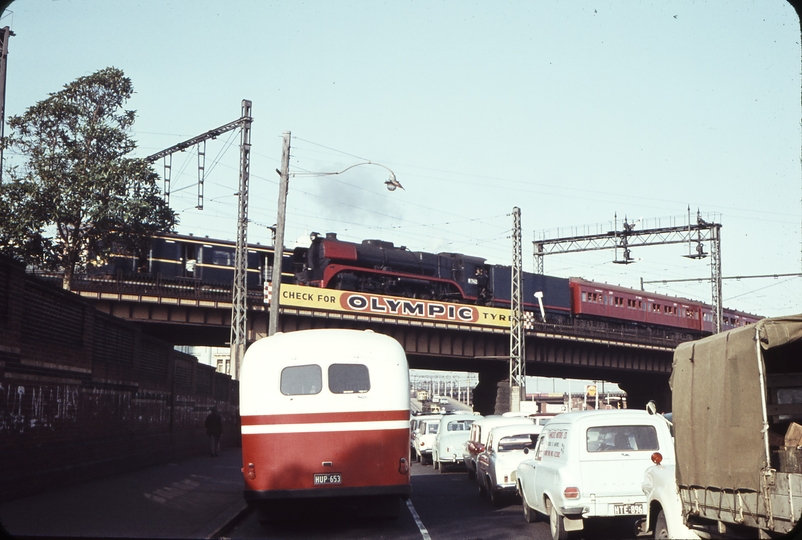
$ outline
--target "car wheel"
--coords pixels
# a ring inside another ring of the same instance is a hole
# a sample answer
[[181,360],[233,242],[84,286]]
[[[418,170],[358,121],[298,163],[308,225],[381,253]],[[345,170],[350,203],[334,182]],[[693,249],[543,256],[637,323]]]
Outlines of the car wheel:
[[666,518],[662,509],[658,515],[655,526],[654,531],[654,538],[658,540],[666,540],[670,538],[668,531]]
[[445,472],[446,468],[446,466],[444,462],[439,462],[439,469],[441,474]]
[[491,504],[495,507],[501,506],[502,502],[502,495],[493,485],[489,478],[487,478],[488,488]]
[[529,506],[524,495],[521,489],[521,501],[525,520],[529,523],[534,523],[538,521],[538,516],[536,511]]
[[487,490],[481,481],[481,478],[477,477],[478,493],[480,497],[486,497],[487,495]]
[[546,508],[549,514],[549,524],[552,540],[568,540],[568,534],[564,527],[563,519],[557,512],[551,501],[547,498],[546,503]]

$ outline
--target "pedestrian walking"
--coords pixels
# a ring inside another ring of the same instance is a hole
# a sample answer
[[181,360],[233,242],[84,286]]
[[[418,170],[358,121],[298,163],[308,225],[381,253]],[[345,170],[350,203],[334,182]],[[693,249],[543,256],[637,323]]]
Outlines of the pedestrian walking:
[[220,448],[220,438],[222,434],[222,419],[216,407],[212,407],[210,412],[205,421],[205,425],[206,433],[209,438],[211,456],[214,457],[219,456]]

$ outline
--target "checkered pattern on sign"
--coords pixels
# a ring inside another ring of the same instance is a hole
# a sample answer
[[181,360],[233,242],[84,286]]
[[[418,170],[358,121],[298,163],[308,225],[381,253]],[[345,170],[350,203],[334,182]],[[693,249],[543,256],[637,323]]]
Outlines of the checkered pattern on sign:
[[524,329],[529,330],[530,330],[534,328],[534,323],[535,317],[533,312],[524,312]]

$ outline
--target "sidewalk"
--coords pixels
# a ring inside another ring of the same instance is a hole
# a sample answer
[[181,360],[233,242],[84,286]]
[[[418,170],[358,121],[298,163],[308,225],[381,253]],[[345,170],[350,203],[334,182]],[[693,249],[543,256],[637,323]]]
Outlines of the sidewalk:
[[245,510],[241,469],[241,448],[231,448],[222,450],[220,457],[196,457],[111,477],[65,487],[0,504],[0,522],[11,537],[83,537],[174,538],[215,538],[224,524]]

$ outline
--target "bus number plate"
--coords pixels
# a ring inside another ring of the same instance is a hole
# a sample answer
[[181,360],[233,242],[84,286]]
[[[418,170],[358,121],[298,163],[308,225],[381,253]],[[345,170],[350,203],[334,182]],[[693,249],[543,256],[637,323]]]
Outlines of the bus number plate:
[[644,507],[642,503],[635,503],[633,504],[618,504],[614,505],[614,515],[636,515],[645,514]]
[[334,473],[330,474],[314,474],[314,485],[319,485],[342,484],[342,477],[340,473]]

